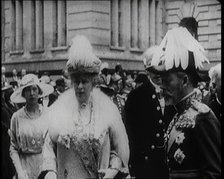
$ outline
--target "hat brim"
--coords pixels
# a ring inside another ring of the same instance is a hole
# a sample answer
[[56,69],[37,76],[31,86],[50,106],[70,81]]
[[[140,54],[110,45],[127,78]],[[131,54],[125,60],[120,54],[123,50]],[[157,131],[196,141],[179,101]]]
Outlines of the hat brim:
[[165,66],[163,63],[162,65],[154,66],[153,65],[146,68],[147,71],[158,74],[163,74],[167,72],[165,68]]
[[169,72],[184,72],[191,75],[195,78],[195,80],[199,82],[203,80],[202,79],[200,75],[199,74],[200,72],[195,69],[191,68],[190,67],[185,70],[184,71],[181,67],[175,68],[174,68],[167,70],[166,69],[164,64],[156,66],[152,66],[147,70],[150,72],[157,74],[163,75]]
[[[26,100],[23,96],[22,98],[22,93],[23,89],[29,86],[34,85],[32,84],[28,84],[30,85],[26,85],[17,89],[11,96],[10,98],[12,102],[17,103],[25,103],[26,101]],[[35,84],[38,85],[42,91],[42,94],[37,97],[40,98],[41,98],[50,94],[53,93],[54,89],[51,85],[43,83],[39,83]]]
[[13,87],[10,85],[7,86],[5,86],[1,88],[2,93],[3,92]]

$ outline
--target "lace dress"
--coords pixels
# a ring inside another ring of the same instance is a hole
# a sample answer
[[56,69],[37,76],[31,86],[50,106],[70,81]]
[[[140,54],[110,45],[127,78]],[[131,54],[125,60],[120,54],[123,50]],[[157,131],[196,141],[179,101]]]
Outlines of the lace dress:
[[40,172],[40,168],[42,163],[43,158],[42,155],[42,148],[44,141],[44,136],[46,129],[46,123],[41,117],[45,111],[43,108],[40,109],[41,115],[40,117],[36,118],[30,116],[27,112],[25,108],[26,107],[23,107],[15,113],[12,117],[10,130],[11,134],[11,139],[10,152],[12,160],[16,168],[18,169],[19,165],[21,164],[22,169],[28,174],[29,179],[37,179],[38,176]]
[[[93,99],[91,103],[80,109],[77,107],[77,103],[71,100],[68,106],[61,106],[61,104],[65,104],[64,101],[69,101],[68,99],[75,99],[70,97],[71,94],[66,97],[65,95],[59,102],[57,108],[52,109],[52,113],[50,127],[46,137],[43,152],[44,158],[43,167],[43,171],[50,170],[54,170],[57,174],[58,178],[62,179],[66,178],[69,179],[98,178],[98,169],[105,169],[110,167],[119,169],[123,168],[127,168],[127,159],[129,152],[127,137],[125,131],[119,112],[109,98],[103,99],[101,101],[97,98]],[[56,156],[54,152],[55,145],[57,149]],[[111,104],[110,108],[106,108],[108,107],[107,103]],[[106,101],[102,103],[103,100],[107,100]]]

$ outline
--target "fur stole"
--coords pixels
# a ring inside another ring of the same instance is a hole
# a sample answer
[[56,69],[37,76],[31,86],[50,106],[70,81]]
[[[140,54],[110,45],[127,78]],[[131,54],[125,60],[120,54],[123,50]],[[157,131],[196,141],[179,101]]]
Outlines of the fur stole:
[[[57,140],[58,136],[59,135],[63,135],[70,134],[73,132],[74,128],[74,122],[78,120],[78,102],[75,93],[74,89],[72,88],[63,93],[52,105],[49,109],[49,110],[46,116],[48,121],[49,121],[49,133],[52,138],[53,141]],[[93,109],[93,113],[95,122],[95,133],[94,135],[97,139],[101,133],[114,123],[119,122],[121,122],[117,120],[121,120],[121,117],[117,108],[115,104],[111,101],[109,97],[108,97],[98,89],[94,88],[91,94],[92,98]]]

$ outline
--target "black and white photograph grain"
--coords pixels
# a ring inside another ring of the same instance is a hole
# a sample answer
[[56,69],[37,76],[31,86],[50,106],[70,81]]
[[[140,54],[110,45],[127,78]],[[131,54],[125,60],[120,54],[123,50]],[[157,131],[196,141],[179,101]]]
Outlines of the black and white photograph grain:
[[1,5],[1,122],[1,156],[0,160],[1,166],[0,178],[7,179],[221,179],[222,175],[221,134],[222,122],[221,101],[221,53],[222,0],[2,0]]

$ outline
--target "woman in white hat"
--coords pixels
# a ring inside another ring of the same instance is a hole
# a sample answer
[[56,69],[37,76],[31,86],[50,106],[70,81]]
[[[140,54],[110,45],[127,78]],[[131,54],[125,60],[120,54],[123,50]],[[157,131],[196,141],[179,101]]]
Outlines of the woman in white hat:
[[38,99],[44,96],[48,95],[53,92],[53,87],[44,83],[40,83],[38,77],[32,74],[27,74],[22,78],[20,87],[11,95],[11,101],[15,103],[24,103],[26,105],[13,114],[11,121],[10,130],[10,136],[11,140],[10,149],[10,155],[12,159],[14,165],[19,179],[36,179],[39,174],[42,161],[42,148],[44,140],[44,135],[46,128],[46,121],[43,121],[42,117],[46,110],[38,103]]
[[[92,47],[89,41],[83,36],[77,36],[73,39],[73,43],[69,52],[69,59],[66,65],[72,82],[72,88],[63,93],[53,105],[49,109],[48,118],[51,119],[48,132],[46,136],[43,153],[44,157],[43,170],[42,174],[40,178],[50,179],[57,178],[77,179],[88,178],[113,178],[119,173],[128,174],[128,167],[129,153],[128,140],[124,125],[122,122],[118,109],[108,97],[95,87],[95,81],[98,76],[100,69],[101,61],[94,55]],[[56,147],[58,152],[54,152]]]

